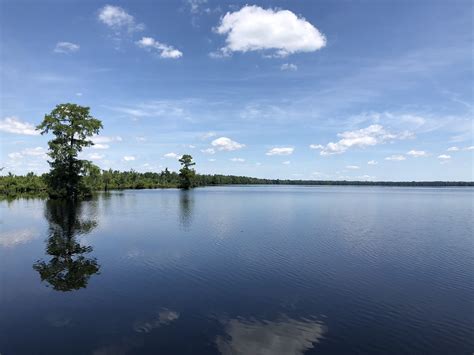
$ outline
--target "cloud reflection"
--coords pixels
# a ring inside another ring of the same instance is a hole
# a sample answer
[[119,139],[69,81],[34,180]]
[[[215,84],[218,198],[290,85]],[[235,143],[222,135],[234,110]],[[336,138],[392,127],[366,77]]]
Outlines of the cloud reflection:
[[133,328],[136,332],[143,333],[149,333],[155,328],[165,325],[167,325],[179,318],[180,314],[177,312],[166,309],[159,312],[157,317],[154,317],[150,320],[142,321],[138,321],[134,323]]
[[322,322],[317,320],[297,320],[289,318],[285,316],[277,321],[263,321],[252,319],[231,319],[225,323],[226,336],[218,336],[216,339],[216,345],[221,354],[228,355],[226,354],[280,355],[302,354],[307,350],[313,348],[322,338],[327,329]]
[[9,247],[13,247],[20,244],[24,244],[34,239],[38,236],[38,232],[36,230],[29,228],[7,231],[0,232],[0,246],[5,248]]

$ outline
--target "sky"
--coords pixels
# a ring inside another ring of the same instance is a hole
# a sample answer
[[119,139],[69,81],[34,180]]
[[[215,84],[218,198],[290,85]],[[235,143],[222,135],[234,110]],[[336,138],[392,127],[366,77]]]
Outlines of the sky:
[[0,0],[0,165],[5,168],[2,173],[48,172],[47,142],[52,136],[38,134],[34,127],[59,103],[73,103],[90,107],[93,116],[102,120],[104,128],[94,140],[95,145],[80,154],[104,169],[147,171],[179,170],[179,155],[192,154],[198,172],[230,174],[283,179],[378,180],[416,181],[423,180],[473,180],[474,133],[473,116],[473,3],[469,1],[404,0],[224,1],[205,0],[143,1]]

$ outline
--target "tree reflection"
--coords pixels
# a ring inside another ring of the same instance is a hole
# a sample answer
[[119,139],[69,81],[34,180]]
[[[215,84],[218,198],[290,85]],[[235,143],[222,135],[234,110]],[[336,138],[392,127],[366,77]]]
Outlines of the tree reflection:
[[192,191],[186,190],[181,190],[180,193],[179,206],[180,204],[180,224],[186,229],[188,229],[192,223],[193,206],[194,202],[192,194]]
[[86,217],[83,210],[84,204],[80,202],[49,200],[45,206],[45,216],[49,223],[49,237],[47,240],[46,253],[52,257],[48,262],[42,261],[38,261],[32,266],[40,275],[42,281],[46,281],[57,291],[68,291],[81,289],[86,287],[90,277],[99,272],[99,266],[96,259],[88,257],[85,255],[93,251],[93,247],[81,245],[77,238],[80,234],[86,234],[90,232],[97,226],[97,222],[91,218]]

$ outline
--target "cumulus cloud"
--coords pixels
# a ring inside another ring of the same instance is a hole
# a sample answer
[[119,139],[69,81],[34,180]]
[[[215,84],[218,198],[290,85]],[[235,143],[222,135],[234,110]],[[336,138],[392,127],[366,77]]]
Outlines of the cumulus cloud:
[[237,143],[239,142],[234,141],[227,137],[221,137],[212,141],[211,144],[216,150],[231,151],[238,150],[245,147],[245,144]]
[[141,48],[152,51],[156,51],[161,58],[167,58],[176,59],[182,57],[183,53],[171,46],[160,42],[151,37],[144,37],[135,43]]
[[463,149],[469,151],[471,150],[474,150],[474,146],[469,146]]
[[102,154],[96,153],[92,153],[88,155],[88,158],[92,160],[102,160],[105,156]]
[[108,143],[109,143],[122,141],[122,137],[118,136],[95,136],[91,138],[91,139],[94,144],[94,145],[89,148],[101,150],[108,149],[111,147]]
[[231,158],[230,160],[234,162],[245,162],[245,159],[241,158]]
[[365,148],[366,147],[385,143],[397,139],[405,139],[414,136],[408,132],[404,132],[397,134],[391,133],[386,130],[381,125],[375,124],[362,129],[340,133],[338,135],[341,139],[336,142],[329,142],[326,146],[318,145],[310,145],[310,148],[321,150],[319,155],[323,155],[341,154],[353,147]]
[[109,27],[116,31],[120,31],[125,30],[130,33],[138,31],[142,31],[145,27],[143,24],[137,23],[134,17],[126,12],[124,9],[118,6],[107,5],[102,8],[99,11],[98,17],[100,21]]
[[419,157],[425,157],[429,154],[426,153],[428,152],[415,150],[411,150],[406,154],[414,157],[416,158]]
[[80,48],[81,47],[77,44],[76,44],[69,42],[58,42],[55,47],[54,52],[56,53],[60,53],[65,54],[77,52]]
[[326,38],[317,28],[303,18],[298,16],[289,10],[265,9],[258,6],[248,6],[248,5],[235,12],[228,12],[221,20],[219,26],[214,30],[221,35],[226,35],[226,44],[221,50],[222,55],[229,55],[233,52],[261,51],[266,50],[274,51],[274,55],[283,57],[294,53],[303,52],[313,52],[322,48],[326,45]]
[[451,146],[453,147],[449,147],[447,150],[447,151],[452,152],[459,151],[459,148],[455,146]]
[[271,149],[265,154],[269,156],[278,155],[283,156],[290,155],[293,153],[294,149],[293,147],[276,147]]
[[402,161],[406,160],[406,157],[402,155],[391,155],[393,156],[386,157],[385,160],[392,161]]
[[178,159],[182,156],[178,154],[173,152],[168,153],[164,154],[165,159],[166,158]]
[[28,135],[39,135],[39,132],[36,130],[34,125],[27,122],[23,122],[18,118],[13,116],[11,117],[7,117],[1,120],[0,121],[0,131],[17,134]]
[[134,161],[137,159],[135,158],[137,157],[133,156],[129,155],[131,156],[125,156],[124,155],[123,160],[128,161]]
[[347,164],[346,169],[356,170],[361,168],[360,167],[355,165],[348,165]]
[[281,65],[280,68],[283,71],[297,71],[298,69],[297,65],[289,63],[285,63]]
[[30,228],[26,228],[22,229],[5,231],[0,231],[0,246],[8,248],[13,247],[17,245],[27,243],[36,238],[40,235],[37,230]]
[[442,154],[438,156],[438,159],[443,160],[447,160],[451,159],[451,156],[450,155]]
[[366,163],[369,165],[377,165],[378,163],[378,162],[374,160],[371,160]]
[[44,159],[47,159],[46,150],[42,147],[37,146],[39,147],[31,148],[26,148],[19,152],[14,152],[7,154],[10,159],[18,160],[16,159],[21,159],[26,156],[35,157],[40,157]]
[[275,355],[292,354],[302,354],[313,348],[322,340],[327,329],[323,323],[315,319],[296,320],[282,315],[280,318],[272,321],[268,320],[260,321],[253,319],[246,319],[241,317],[224,321],[224,328],[225,334],[217,336],[215,342],[220,353],[224,355],[235,354],[271,354]]
[[14,160],[19,159],[21,159],[23,157],[22,153],[18,152],[11,152],[13,153],[9,153],[8,156],[9,158]]
[[291,163],[291,161],[283,161],[282,164],[286,165],[290,165]]

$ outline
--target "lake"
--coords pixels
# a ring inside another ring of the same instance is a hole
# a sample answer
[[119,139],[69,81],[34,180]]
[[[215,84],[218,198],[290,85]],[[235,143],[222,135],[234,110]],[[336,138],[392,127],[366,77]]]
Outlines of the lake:
[[157,190],[113,191],[75,205],[38,199],[20,199],[0,202],[0,351],[1,355],[20,354],[407,354],[473,354],[474,345],[474,188],[327,187],[279,186],[230,186],[200,188],[189,191]]

